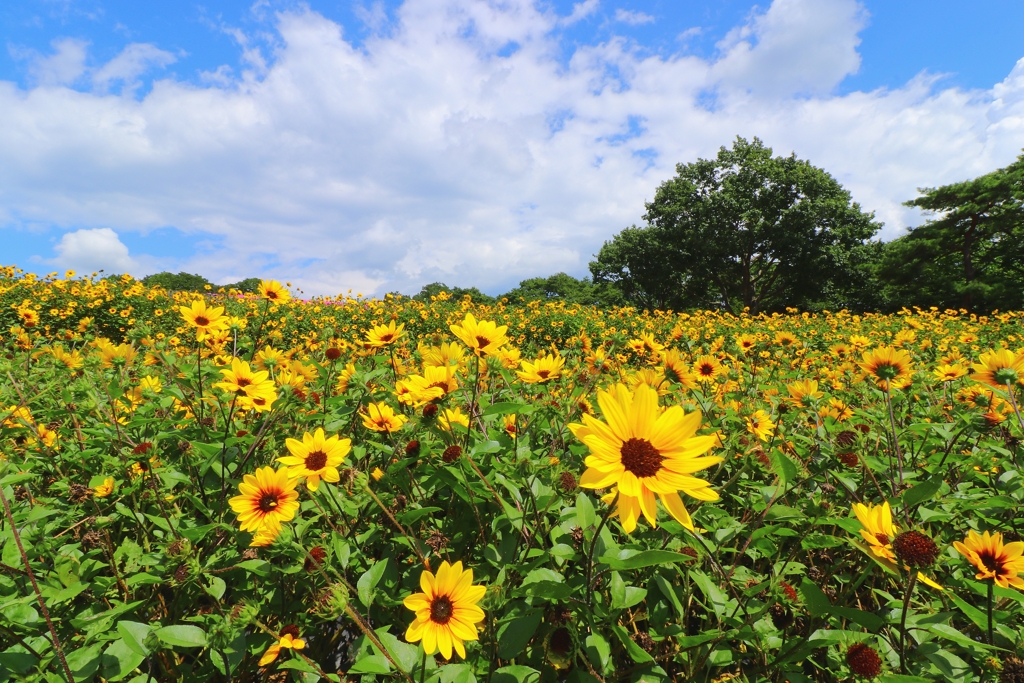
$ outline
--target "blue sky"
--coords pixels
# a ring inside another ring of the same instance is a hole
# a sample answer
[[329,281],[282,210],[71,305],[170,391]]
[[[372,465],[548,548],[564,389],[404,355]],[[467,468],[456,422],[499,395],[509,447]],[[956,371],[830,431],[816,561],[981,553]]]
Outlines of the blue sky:
[[39,271],[75,266],[130,270],[189,269],[223,281],[259,274],[294,280],[313,292],[410,290],[435,279],[499,292],[524,278],[563,270],[581,276],[599,244],[643,214],[643,202],[678,162],[708,155],[737,135],[760,136],[782,153],[793,151],[832,172],[885,223],[887,238],[920,219],[899,206],[918,187],[961,179],[1006,163],[1024,146],[1020,106],[1024,75],[1024,2],[777,0],[758,5],[734,0],[508,0],[459,0],[260,2],[134,2],[103,0],[25,0],[0,6],[0,168],[0,261]]

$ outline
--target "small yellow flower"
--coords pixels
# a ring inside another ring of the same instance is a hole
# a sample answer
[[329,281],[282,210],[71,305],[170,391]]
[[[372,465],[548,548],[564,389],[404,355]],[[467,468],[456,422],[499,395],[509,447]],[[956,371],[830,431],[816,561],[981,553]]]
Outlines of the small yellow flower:
[[379,481],[385,476],[383,471],[379,467],[375,467],[371,474],[371,475],[375,481]]
[[305,640],[296,637],[291,633],[284,633],[277,642],[271,645],[258,662],[258,666],[266,666],[274,662],[278,657],[282,649],[286,649],[301,650],[305,648]]
[[93,490],[94,497],[103,498],[110,496],[113,491],[115,485],[113,477],[106,477],[101,484],[97,485]]

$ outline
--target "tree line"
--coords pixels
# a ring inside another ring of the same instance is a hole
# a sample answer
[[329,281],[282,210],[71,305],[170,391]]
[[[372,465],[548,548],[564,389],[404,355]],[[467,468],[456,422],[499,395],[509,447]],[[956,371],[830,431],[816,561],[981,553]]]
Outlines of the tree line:
[[[730,312],[771,313],[789,308],[892,312],[906,307],[966,309],[973,312],[1021,309],[1024,299],[1024,153],[1010,165],[973,179],[933,188],[924,188],[904,205],[923,209],[928,220],[885,243],[875,237],[883,225],[851,199],[850,193],[826,171],[794,156],[777,156],[758,139],[737,138],[731,148],[721,147],[715,158],[676,165],[676,176],[659,185],[652,201],[645,203],[644,225],[627,227],[604,244],[589,264],[590,277],[577,278],[564,273],[524,280],[515,289],[495,297],[472,288],[450,287],[438,281],[425,286],[411,298],[426,301],[442,292],[457,298],[468,296],[476,303],[552,301],[609,307],[620,306],[667,310],[716,309]],[[210,283],[198,275],[162,273],[143,279],[148,284],[160,284],[169,289],[202,291]],[[227,286],[252,292],[259,280],[251,279]]]

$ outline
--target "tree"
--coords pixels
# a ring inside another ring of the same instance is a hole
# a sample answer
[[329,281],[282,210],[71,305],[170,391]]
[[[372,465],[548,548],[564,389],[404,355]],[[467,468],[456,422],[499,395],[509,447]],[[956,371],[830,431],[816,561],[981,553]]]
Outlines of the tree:
[[594,305],[600,303],[600,297],[592,281],[588,278],[578,279],[565,273],[560,273],[547,277],[536,277],[521,281],[519,286],[501,296],[516,304],[520,301],[560,301],[572,304]]
[[420,292],[413,296],[413,299],[418,301],[429,302],[432,297],[436,296],[442,292],[447,292],[453,299],[460,299],[467,295],[470,296],[472,302],[478,304],[494,304],[496,300],[494,297],[485,294],[475,287],[468,288],[454,287],[450,287],[443,283],[435,282],[422,287]]
[[225,290],[234,289],[247,293],[257,293],[261,280],[258,278],[247,278],[240,281],[222,286]]
[[843,299],[856,291],[861,258],[871,253],[863,247],[881,226],[850,199],[849,193],[828,173],[793,155],[777,158],[757,137],[750,141],[737,137],[731,149],[721,148],[716,158],[676,165],[677,176],[658,187],[653,201],[646,204],[645,227],[629,227],[603,246],[590,268],[596,282],[615,282],[630,301],[648,308],[720,308],[734,313],[745,307],[753,313],[790,307],[845,306]]
[[207,285],[214,286],[204,276],[182,272],[175,274],[166,271],[147,276],[141,281],[148,286],[154,286],[159,285],[170,291],[191,291],[200,292],[204,291]]
[[981,310],[996,308],[1019,308],[1023,302],[1021,285],[1024,281],[1024,253],[1021,248],[1022,229],[1024,225],[1024,153],[1010,165],[974,179],[933,188],[920,189],[920,196],[904,204],[922,209],[936,216],[892,243],[883,268],[884,275],[909,303]]

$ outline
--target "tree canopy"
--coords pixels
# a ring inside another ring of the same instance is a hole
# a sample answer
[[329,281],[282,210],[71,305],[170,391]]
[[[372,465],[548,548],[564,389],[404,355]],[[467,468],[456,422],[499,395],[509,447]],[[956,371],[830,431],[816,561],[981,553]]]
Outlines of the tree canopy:
[[658,187],[653,201],[646,204],[645,227],[631,226],[605,244],[590,267],[596,283],[613,283],[629,301],[646,308],[721,308],[735,313],[745,308],[754,313],[794,306],[809,308],[824,305],[843,305],[845,299],[857,298],[860,270],[870,254],[867,241],[881,228],[870,213],[864,213],[840,184],[826,172],[795,156],[778,157],[758,139],[736,138],[731,149],[721,148],[716,158],[676,165],[677,176]]

